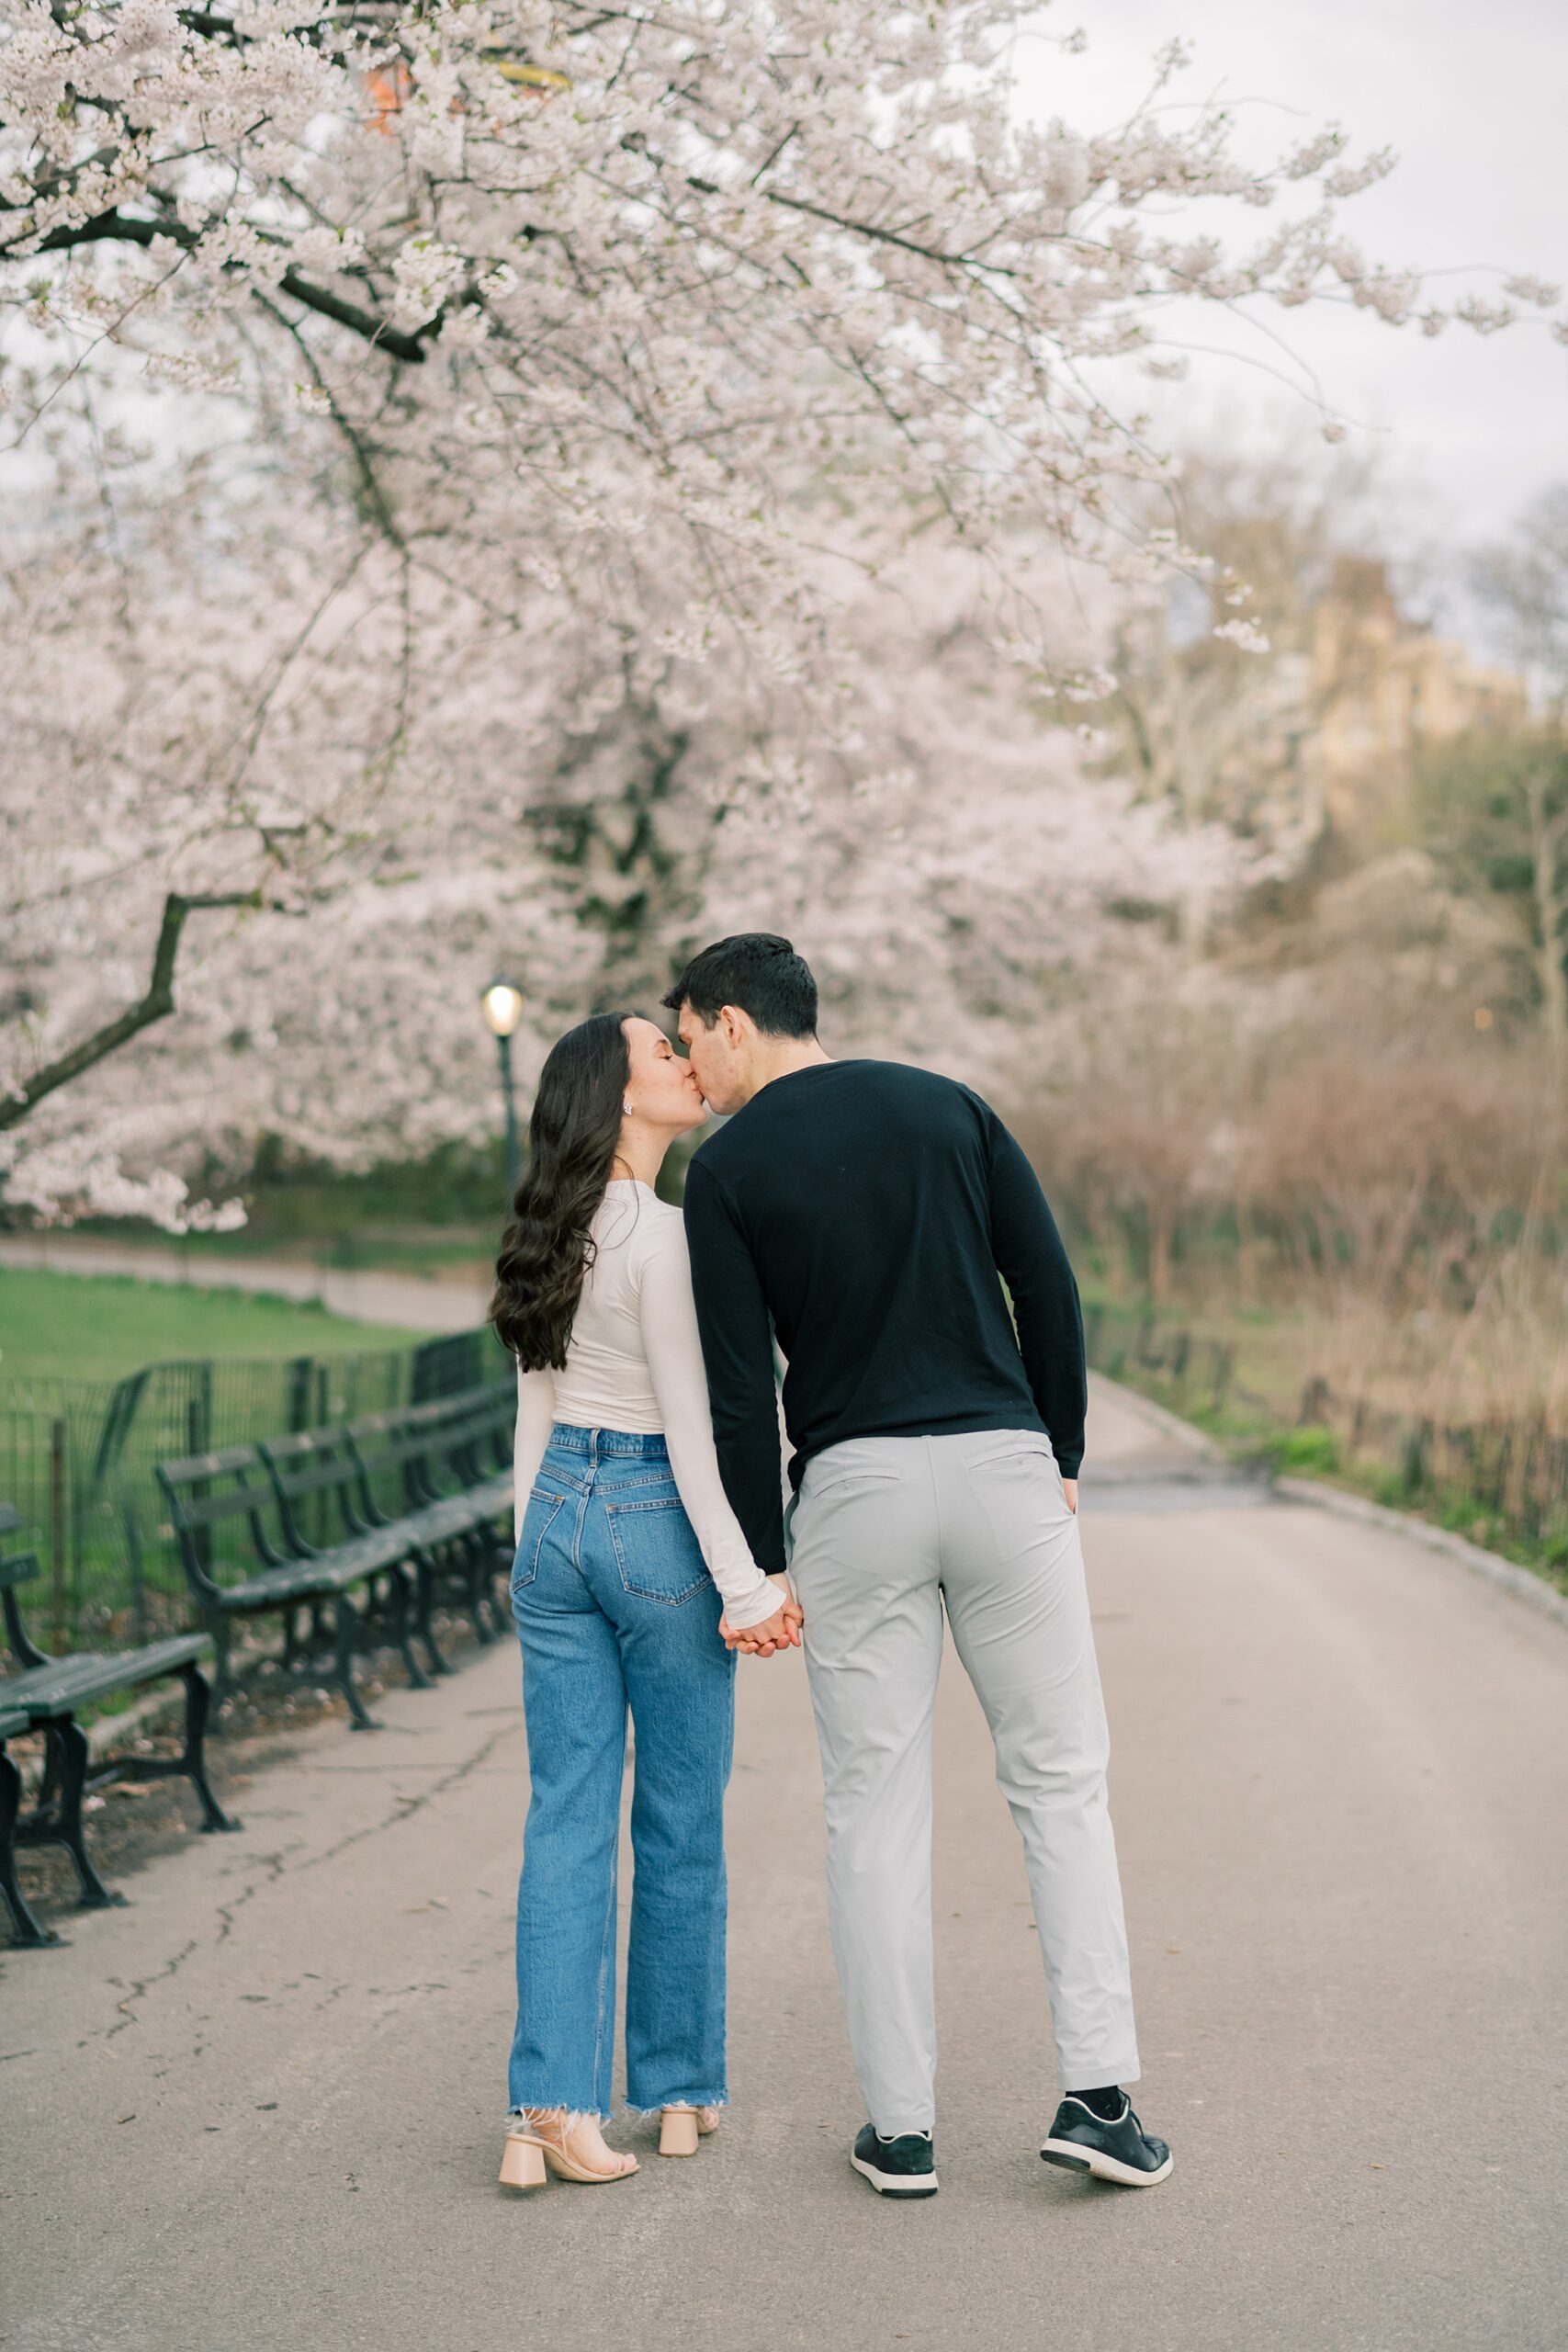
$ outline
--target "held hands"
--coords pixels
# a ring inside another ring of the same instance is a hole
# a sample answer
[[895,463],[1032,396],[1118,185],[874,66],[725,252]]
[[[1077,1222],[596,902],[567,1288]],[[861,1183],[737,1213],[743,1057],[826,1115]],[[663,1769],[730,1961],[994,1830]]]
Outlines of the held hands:
[[801,1631],[805,1615],[784,1576],[772,1576],[767,1581],[781,1593],[781,1604],[773,1614],[759,1623],[737,1630],[731,1626],[727,1615],[721,1617],[719,1632],[728,1647],[739,1654],[768,1657],[786,1648],[802,1646]]

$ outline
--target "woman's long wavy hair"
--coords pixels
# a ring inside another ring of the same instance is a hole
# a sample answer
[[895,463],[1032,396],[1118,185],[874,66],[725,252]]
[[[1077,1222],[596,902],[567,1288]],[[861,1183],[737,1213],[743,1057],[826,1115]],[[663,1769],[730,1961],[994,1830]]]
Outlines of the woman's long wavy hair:
[[623,1013],[595,1013],[565,1034],[553,1047],[543,1067],[530,1124],[528,1157],[498,1256],[490,1321],[524,1369],[563,1368],[584,1278],[594,1251],[590,1228],[613,1172],[631,1066]]

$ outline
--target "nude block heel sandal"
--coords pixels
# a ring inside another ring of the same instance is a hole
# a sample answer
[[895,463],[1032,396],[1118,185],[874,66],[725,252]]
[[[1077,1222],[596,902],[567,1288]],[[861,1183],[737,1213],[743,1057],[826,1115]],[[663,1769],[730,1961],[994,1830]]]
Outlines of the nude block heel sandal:
[[508,2135],[499,2177],[500,2185],[517,2189],[528,2189],[544,2186],[547,2177],[544,2152],[538,2143],[514,2135]]
[[669,2157],[692,2157],[697,2153],[699,2135],[707,2136],[717,2127],[718,2109],[668,2107],[661,2111],[660,2154]]
[[544,2186],[547,2173],[564,2180],[585,2185],[596,2185],[627,2177],[638,2169],[635,2157],[618,2154],[604,2143],[596,2120],[553,2111],[518,2118],[527,2128],[509,2130],[500,2177],[502,2185],[524,2189]]

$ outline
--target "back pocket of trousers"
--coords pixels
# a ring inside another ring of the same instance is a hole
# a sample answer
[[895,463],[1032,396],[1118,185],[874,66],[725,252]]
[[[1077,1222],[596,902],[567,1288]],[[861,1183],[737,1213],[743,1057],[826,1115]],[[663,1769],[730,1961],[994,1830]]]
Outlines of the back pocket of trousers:
[[537,1487],[531,1491],[513,1562],[509,1589],[514,1592],[533,1583],[537,1575],[542,1549],[567,1498],[563,1495]]
[[705,1564],[687,1514],[678,1498],[657,1501],[606,1505],[606,1516],[621,1583],[628,1594],[671,1605],[686,1601],[708,1581]]

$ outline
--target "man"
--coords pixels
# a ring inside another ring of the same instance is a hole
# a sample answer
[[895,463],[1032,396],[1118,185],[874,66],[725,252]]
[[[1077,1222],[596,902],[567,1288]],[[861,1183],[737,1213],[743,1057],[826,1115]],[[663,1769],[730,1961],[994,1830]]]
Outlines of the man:
[[[761,1567],[790,1571],[805,1614],[804,1644],[826,1786],[830,1922],[852,2048],[869,2115],[851,2161],[879,2192],[908,2196],[935,2192],[930,1745],[945,1615],[995,1739],[998,1779],[1021,1834],[1052,2007],[1063,2098],[1042,2156],[1133,2187],[1163,2180],[1172,2162],[1165,2143],[1144,2133],[1121,2086],[1139,2074],[1121,1895],[1105,1785],[1108,1742],[1075,1512],[1087,1393],[1077,1289],[1048,1207],[1024,1154],[991,1110],[969,1090],[923,1070],[882,1062],[830,1060],[817,1039],[818,989],[787,940],[747,933],[708,946],[665,996],[708,1104],[731,1117],[692,1162],[684,1212],[719,1463],[728,1495]],[[773,1337],[788,1366],[783,1392],[794,1496],[785,1512],[779,1469]],[[794,1630],[784,1608],[730,1645],[768,1654]]]

